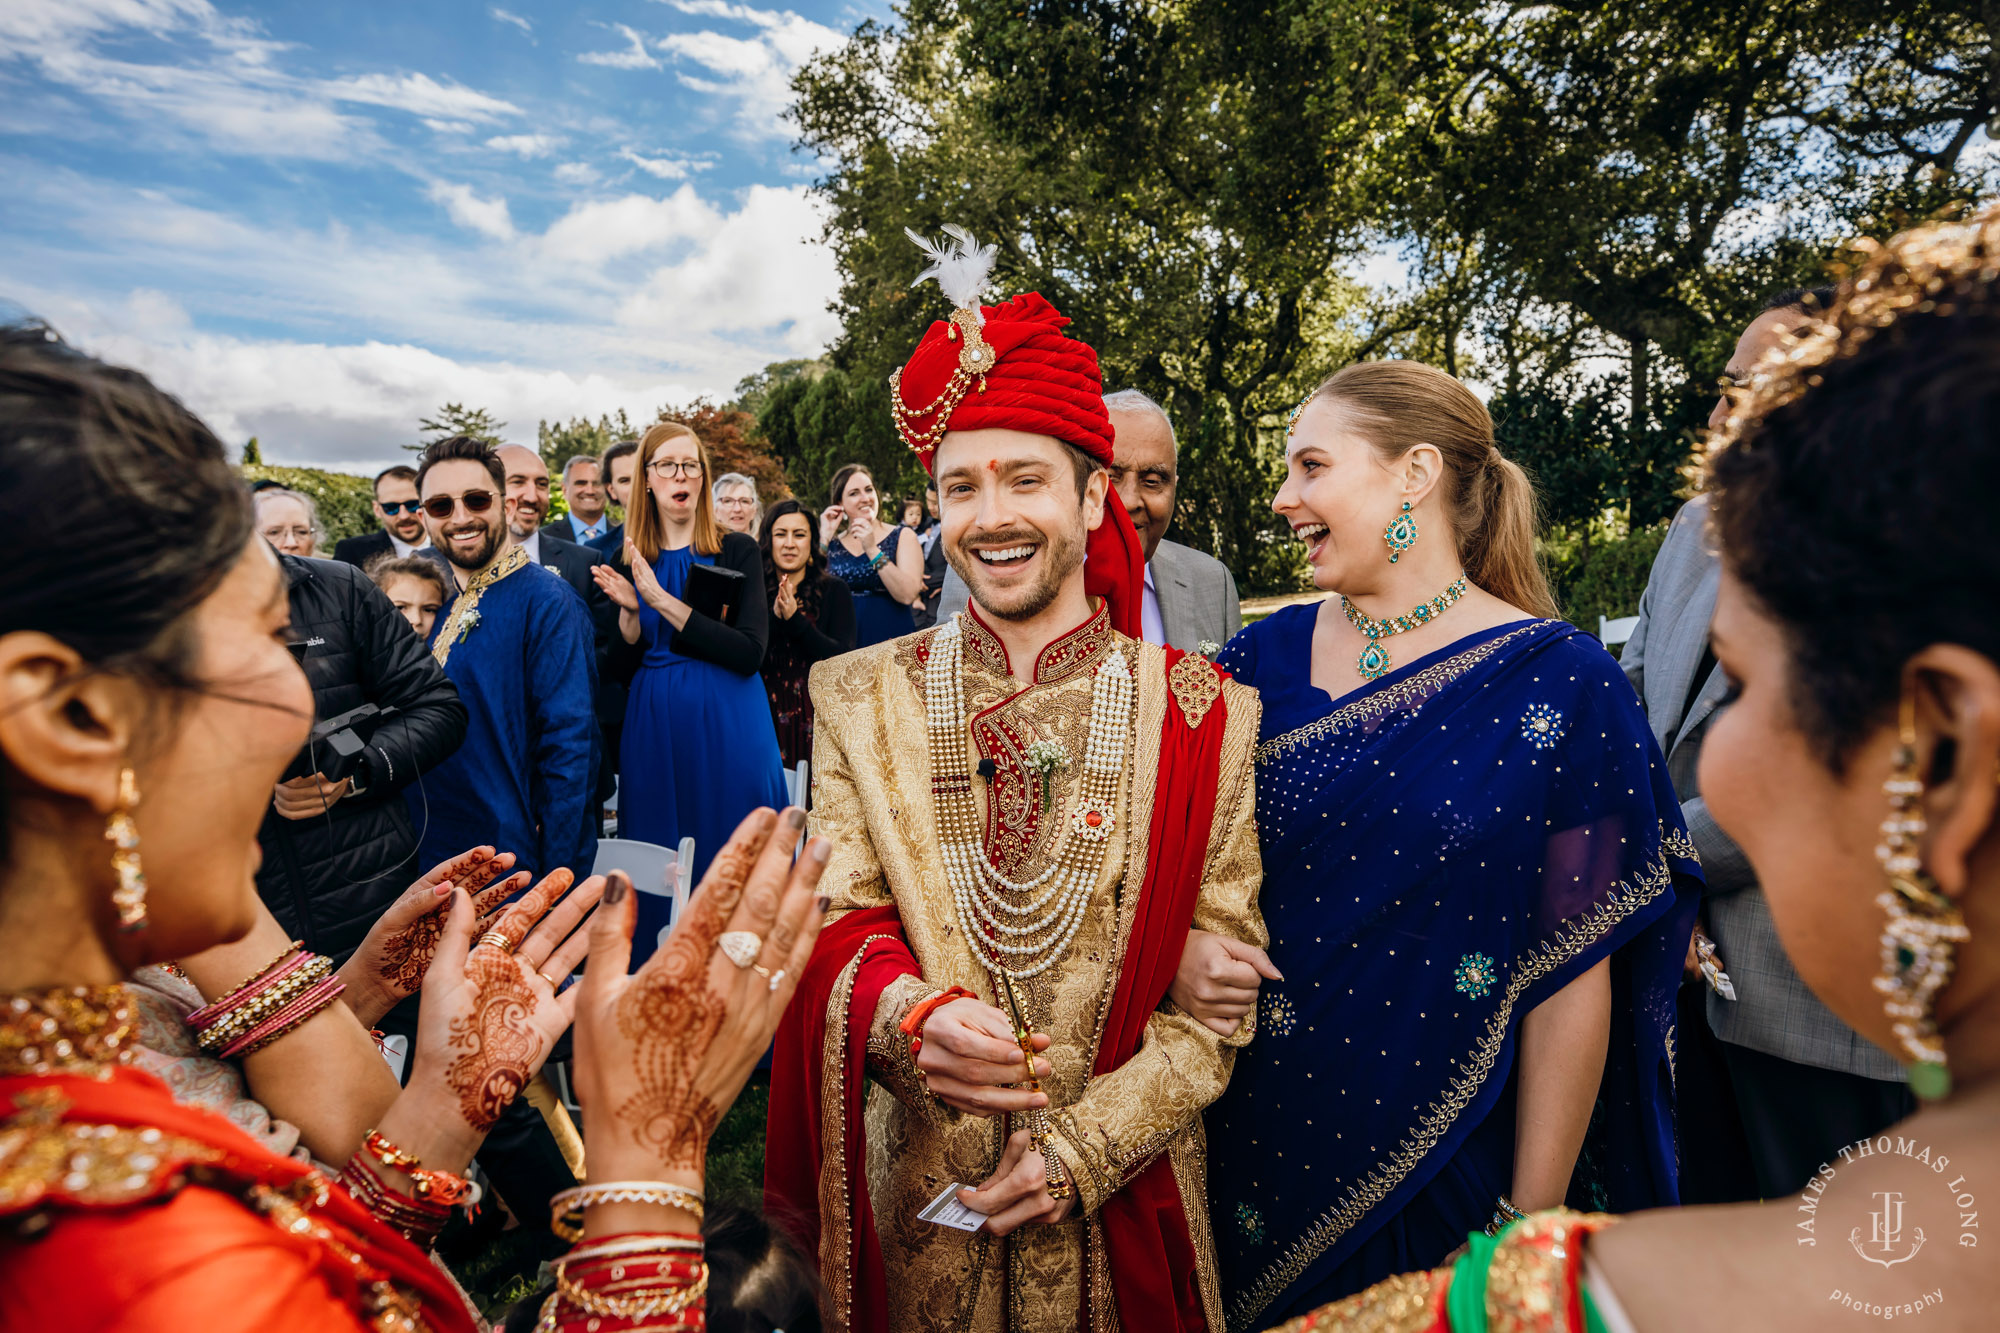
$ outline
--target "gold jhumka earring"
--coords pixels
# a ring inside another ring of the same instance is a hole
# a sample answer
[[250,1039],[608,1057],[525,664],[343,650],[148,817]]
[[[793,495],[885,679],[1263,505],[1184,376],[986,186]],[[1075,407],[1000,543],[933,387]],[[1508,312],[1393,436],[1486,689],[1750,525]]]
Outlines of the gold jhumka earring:
[[1908,1060],[1908,1082],[1913,1093],[1929,1101],[1947,1096],[1952,1085],[1944,1051],[1932,1014],[1932,999],[1951,977],[1954,945],[1970,938],[1961,912],[1922,868],[1918,849],[1927,827],[1922,805],[1924,786],[1917,760],[1914,693],[1906,689],[1900,704],[1899,737],[1894,769],[1883,788],[1891,806],[1877,850],[1889,884],[1876,900],[1888,916],[1880,940],[1882,973],[1873,980]]
[[121,929],[127,932],[140,931],[147,926],[146,882],[139,852],[140,839],[132,813],[140,801],[134,771],[128,766],[121,769],[117,802],[107,822],[103,837],[112,844],[112,863],[120,881],[112,896]]

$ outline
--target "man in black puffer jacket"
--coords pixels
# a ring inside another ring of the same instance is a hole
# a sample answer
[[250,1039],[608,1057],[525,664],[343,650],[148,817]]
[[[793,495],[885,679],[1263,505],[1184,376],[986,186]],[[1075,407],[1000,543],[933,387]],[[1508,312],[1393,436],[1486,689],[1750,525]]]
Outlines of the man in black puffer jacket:
[[315,775],[281,783],[259,833],[264,859],[257,878],[260,895],[284,928],[312,951],[343,959],[358,946],[377,917],[421,873],[415,862],[417,839],[401,790],[451,755],[466,735],[467,713],[455,688],[393,605],[360,570],[335,561],[279,556],[290,587],[291,639],[314,694],[319,719],[329,719],[369,702],[385,710],[352,777],[328,784]]

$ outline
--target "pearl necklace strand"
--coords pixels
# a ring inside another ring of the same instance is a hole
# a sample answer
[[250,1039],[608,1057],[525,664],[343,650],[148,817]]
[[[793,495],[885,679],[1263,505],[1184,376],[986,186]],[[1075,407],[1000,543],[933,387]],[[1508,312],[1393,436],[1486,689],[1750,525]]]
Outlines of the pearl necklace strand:
[[[1135,697],[1133,677],[1123,654],[1113,649],[1095,671],[1080,804],[1056,860],[1038,876],[1017,883],[993,868],[984,849],[966,761],[962,626],[956,618],[933,637],[926,666],[925,697],[941,851],[959,922],[970,946],[988,971],[1024,981],[1048,969],[1062,958],[1085,916],[1115,821],[1115,808]],[[1025,903],[1015,899],[1048,887]]]

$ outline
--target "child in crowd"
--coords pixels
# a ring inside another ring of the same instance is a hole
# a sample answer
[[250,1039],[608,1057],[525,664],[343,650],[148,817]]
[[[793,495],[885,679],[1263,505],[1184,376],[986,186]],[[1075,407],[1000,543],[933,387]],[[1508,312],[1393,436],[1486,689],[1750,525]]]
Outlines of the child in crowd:
[[374,583],[391,601],[421,639],[428,640],[437,615],[446,599],[443,572],[434,561],[420,556],[400,558],[379,558],[369,564],[367,571]]

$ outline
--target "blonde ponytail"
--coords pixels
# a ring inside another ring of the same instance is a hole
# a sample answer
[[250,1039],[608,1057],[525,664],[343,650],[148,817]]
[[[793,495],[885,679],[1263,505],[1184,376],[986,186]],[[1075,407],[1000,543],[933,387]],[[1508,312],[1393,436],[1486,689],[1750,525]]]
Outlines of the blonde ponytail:
[[1526,473],[1497,450],[1491,419],[1484,405],[1454,377],[1415,361],[1383,361],[1352,364],[1322,383],[1312,396],[1338,400],[1352,415],[1355,426],[1387,461],[1397,459],[1422,442],[1439,450],[1445,470],[1444,499],[1460,556],[1470,581],[1499,599],[1541,618],[1556,618],[1559,612],[1535,546],[1538,498]]

